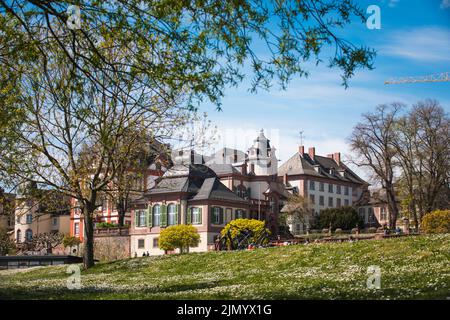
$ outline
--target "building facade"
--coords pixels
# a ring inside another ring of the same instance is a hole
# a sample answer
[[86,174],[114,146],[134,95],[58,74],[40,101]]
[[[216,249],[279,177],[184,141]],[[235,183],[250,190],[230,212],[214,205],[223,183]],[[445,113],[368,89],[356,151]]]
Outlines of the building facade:
[[303,146],[300,146],[298,152],[279,167],[278,174],[279,178],[292,192],[300,195],[309,200],[312,210],[312,215],[302,223],[298,221],[289,226],[292,234],[301,234],[306,232],[314,215],[318,215],[320,211],[329,208],[338,208],[344,206],[354,206],[361,198],[365,190],[367,190],[369,184],[362,179],[346,166],[341,160],[341,155],[339,152],[325,156],[327,157],[317,155],[314,147],[309,148],[308,152],[306,153]]

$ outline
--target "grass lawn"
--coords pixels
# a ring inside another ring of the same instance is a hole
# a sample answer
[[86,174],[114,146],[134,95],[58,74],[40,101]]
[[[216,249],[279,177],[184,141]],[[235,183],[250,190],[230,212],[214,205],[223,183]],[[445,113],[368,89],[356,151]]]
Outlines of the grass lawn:
[[[82,289],[69,291],[66,286],[68,275],[66,271],[67,265],[0,271],[0,298],[7,299],[228,299],[445,299],[450,296],[450,234],[443,235],[419,236],[380,240],[372,240],[349,243],[312,244],[234,252],[216,252],[136,258],[101,264],[81,273]],[[381,289],[367,289],[367,267],[375,264],[381,268]]]

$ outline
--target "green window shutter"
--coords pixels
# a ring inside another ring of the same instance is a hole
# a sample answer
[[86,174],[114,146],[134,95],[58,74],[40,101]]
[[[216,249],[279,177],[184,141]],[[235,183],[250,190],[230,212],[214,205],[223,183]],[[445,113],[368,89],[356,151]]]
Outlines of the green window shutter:
[[179,218],[180,209],[180,205],[178,203],[175,207],[175,219],[174,223],[177,224],[178,224]]
[[214,207],[211,207],[210,210],[210,224],[215,224],[214,221],[215,223],[214,214]]
[[138,227],[139,225],[139,210],[135,210],[135,227]]
[[193,209],[191,208],[190,207],[187,211],[186,216],[186,224],[191,224],[192,220],[192,213]]
[[162,205],[161,208],[161,226],[163,227],[167,226],[167,207],[166,205]]
[[199,207],[199,224],[203,223],[202,222],[202,209],[203,208]]
[[153,217],[152,206],[150,205],[148,205],[147,212],[147,225],[148,227],[152,227],[153,225]]
[[223,224],[224,222],[224,209],[222,208],[220,208],[219,220],[219,224]]

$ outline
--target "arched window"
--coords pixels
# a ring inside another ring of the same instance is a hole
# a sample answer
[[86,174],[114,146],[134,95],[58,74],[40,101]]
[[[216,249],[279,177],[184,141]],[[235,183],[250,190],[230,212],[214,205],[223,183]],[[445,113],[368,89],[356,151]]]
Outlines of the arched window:
[[33,236],[33,234],[31,229],[27,229],[25,235],[25,240],[27,241],[31,241]]
[[16,235],[16,239],[17,243],[20,243],[22,239],[21,238],[21,231],[22,230],[18,229]]
[[177,214],[177,208],[175,204],[170,204],[169,203],[167,212],[168,214],[168,225],[174,225],[178,223]]
[[156,205],[154,206],[153,207],[153,211],[152,213],[153,217],[152,222],[153,220],[153,226],[160,226],[161,209],[160,205]]

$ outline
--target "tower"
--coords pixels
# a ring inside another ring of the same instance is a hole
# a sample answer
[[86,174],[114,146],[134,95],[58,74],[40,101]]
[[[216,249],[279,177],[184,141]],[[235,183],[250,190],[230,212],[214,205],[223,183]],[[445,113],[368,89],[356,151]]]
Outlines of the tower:
[[248,149],[248,154],[249,170],[256,175],[277,175],[278,160],[275,154],[276,149],[270,145],[270,140],[265,137],[263,129],[262,128],[257,138],[253,141],[253,145]]

